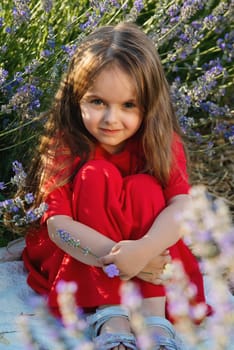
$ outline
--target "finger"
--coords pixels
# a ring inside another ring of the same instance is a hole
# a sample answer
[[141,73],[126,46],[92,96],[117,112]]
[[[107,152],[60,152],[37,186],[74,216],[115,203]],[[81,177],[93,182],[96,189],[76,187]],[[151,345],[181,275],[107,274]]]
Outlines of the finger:
[[111,250],[112,253],[114,253],[118,251],[119,251],[119,246],[116,244]]
[[171,263],[172,259],[170,255],[166,255],[168,256],[165,256],[165,260],[166,264]]
[[159,278],[155,278],[151,283],[158,285],[159,285],[163,284],[163,280]]
[[[140,274],[145,275],[151,277],[153,276],[153,272],[143,271],[141,271]],[[159,271],[161,271],[160,269]]]
[[170,251],[168,249],[164,251],[161,255],[165,256],[166,255],[170,255]]
[[164,281],[171,279],[173,275],[173,271],[172,264],[166,264],[164,268],[163,272],[159,277]]
[[152,269],[154,272],[163,270],[166,264],[170,262],[171,261],[169,256],[162,256],[160,260],[158,260],[153,266],[152,264]]
[[99,262],[103,265],[108,265],[112,263],[114,263],[114,259],[113,255],[110,254],[103,257],[101,257],[98,259],[98,263]]
[[164,255],[159,257],[161,258],[158,262],[158,267],[161,266],[159,267],[164,267],[166,264],[171,262],[171,256],[169,255]]
[[130,280],[130,277],[126,275],[121,274],[123,275],[121,275],[120,273],[119,277],[121,280],[126,281]]
[[160,271],[160,273],[155,274],[151,273],[147,273],[149,274],[142,272],[141,272],[136,276],[138,277],[145,281],[150,282],[154,281],[154,279],[158,277],[158,275],[159,277],[162,271]]

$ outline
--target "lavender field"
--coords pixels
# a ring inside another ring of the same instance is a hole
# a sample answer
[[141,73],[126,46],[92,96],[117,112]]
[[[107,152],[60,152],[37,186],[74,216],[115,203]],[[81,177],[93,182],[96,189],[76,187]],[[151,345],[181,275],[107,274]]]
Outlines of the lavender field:
[[[0,255],[0,297],[5,305],[0,317],[0,350],[32,350],[55,349],[49,345],[43,345],[43,335],[38,327],[46,328],[57,349],[92,350],[94,346],[87,336],[84,322],[72,314],[72,286],[63,286],[60,293],[64,296],[61,307],[68,307],[71,317],[64,335],[59,336],[61,329],[40,301],[30,302],[32,295],[25,283],[26,274],[20,261],[6,261],[6,245],[19,235],[4,225],[3,214],[14,209],[11,200],[19,184],[19,174],[26,177],[31,155],[35,148],[45,121],[43,113],[48,108],[72,54],[83,38],[95,28],[105,24],[113,24],[124,21],[137,23],[154,42],[162,61],[171,89],[172,98],[188,150],[190,162],[189,170],[192,187],[191,193],[194,198],[194,206],[178,218],[187,234],[185,238],[199,258],[204,274],[208,299],[216,312],[202,326],[196,327],[190,322],[191,316],[197,317],[204,309],[193,309],[188,296],[190,290],[180,266],[175,264],[173,272],[167,283],[168,296],[178,321],[178,330],[183,335],[190,350],[201,350],[211,348],[215,350],[232,350],[234,342],[234,304],[233,299],[234,279],[233,257],[234,245],[234,233],[232,220],[234,197],[233,161],[234,155],[233,92],[234,0],[200,0],[99,0],[82,0],[78,1],[62,0],[2,0],[0,6],[0,243],[1,250]],[[37,314],[36,331],[27,319],[17,320],[20,313]],[[131,294],[124,299],[128,308],[128,298],[132,298]],[[153,350],[148,347],[142,345],[141,350]],[[134,293],[130,284],[129,293]],[[133,313],[138,313],[133,304]],[[23,292],[28,298],[22,298]],[[72,320],[78,324],[75,328]]]

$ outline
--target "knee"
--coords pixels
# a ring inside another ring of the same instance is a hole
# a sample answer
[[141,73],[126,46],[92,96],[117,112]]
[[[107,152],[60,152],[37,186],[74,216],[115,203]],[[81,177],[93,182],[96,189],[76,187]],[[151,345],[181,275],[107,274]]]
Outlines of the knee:
[[91,160],[86,163],[82,167],[77,174],[74,179],[74,183],[90,183],[99,184],[100,186],[100,182],[106,181],[105,182],[105,183],[110,179],[122,179],[121,175],[117,168],[111,163],[106,160]]
[[135,174],[137,175],[130,176],[127,178],[127,187],[131,188],[131,190],[134,195],[134,198],[137,194],[141,200],[144,201],[144,197],[147,201],[157,201],[157,203],[162,203],[160,204],[165,205],[165,200],[163,191],[162,187],[159,183],[154,177],[147,174]]
[[119,175],[120,177],[120,174],[117,168],[111,163],[106,160],[90,160],[92,161],[88,161],[81,169],[81,176],[82,178],[86,178],[88,176],[103,176],[109,178],[107,177],[117,176]]
[[127,180],[131,185],[133,187],[137,189],[142,189],[142,191],[149,191],[158,192],[158,193],[163,195],[163,191],[162,187],[158,181],[152,176],[147,174],[135,174],[137,175],[130,176],[126,179],[129,179]]

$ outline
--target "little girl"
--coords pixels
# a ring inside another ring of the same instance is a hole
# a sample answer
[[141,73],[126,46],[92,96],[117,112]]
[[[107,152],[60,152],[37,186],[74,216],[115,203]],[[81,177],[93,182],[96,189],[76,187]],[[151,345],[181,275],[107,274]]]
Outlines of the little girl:
[[[133,24],[122,23],[115,26],[103,26],[86,38],[76,51],[49,112],[43,135],[29,174],[28,189],[35,193],[36,205],[45,199],[49,207],[39,226],[31,229],[26,238],[26,247],[23,253],[24,263],[29,272],[28,283],[36,292],[47,296],[50,308],[58,314],[56,286],[60,280],[75,281],[78,286],[76,297],[77,304],[92,315],[87,319],[94,330],[94,337],[100,349],[136,349],[135,339],[129,325],[128,314],[121,306],[120,285],[131,278],[140,289],[143,298],[142,311],[148,325],[159,332],[156,349],[179,349],[170,316],[166,311],[166,296],[162,284],[157,284],[158,277],[157,272],[168,259],[167,249],[172,259],[180,259],[191,280],[197,287],[197,302],[204,302],[203,281],[195,258],[180,238],[179,225],[176,220],[176,214],[184,208],[190,199],[188,193],[189,188],[184,150],[177,121],[171,103],[169,89],[158,55],[153,44],[141,30]],[[105,272],[105,266],[112,263],[119,269],[119,276],[110,279]],[[89,249],[94,254],[83,254],[78,244]]]

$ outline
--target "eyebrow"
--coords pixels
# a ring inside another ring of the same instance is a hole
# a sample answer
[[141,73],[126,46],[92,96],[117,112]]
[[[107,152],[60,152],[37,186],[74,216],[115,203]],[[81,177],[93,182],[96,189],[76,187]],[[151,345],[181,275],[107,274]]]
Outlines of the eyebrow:
[[[103,101],[107,100],[103,97],[102,96],[102,95],[95,93],[89,92],[91,93],[87,92],[86,94],[88,95],[84,97],[89,98],[95,98],[102,99]],[[131,97],[128,99],[126,99],[122,102],[135,102],[135,103],[137,102],[137,98]]]

